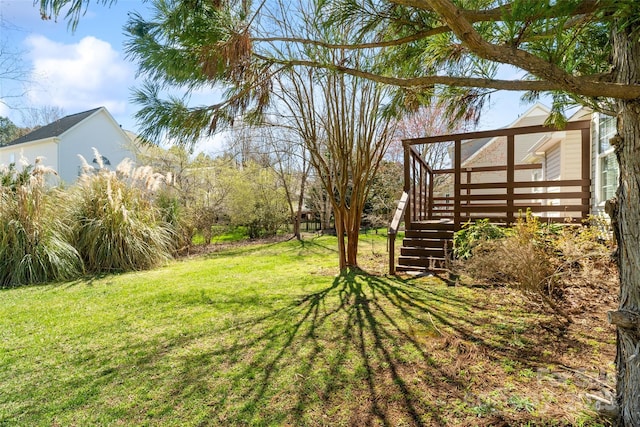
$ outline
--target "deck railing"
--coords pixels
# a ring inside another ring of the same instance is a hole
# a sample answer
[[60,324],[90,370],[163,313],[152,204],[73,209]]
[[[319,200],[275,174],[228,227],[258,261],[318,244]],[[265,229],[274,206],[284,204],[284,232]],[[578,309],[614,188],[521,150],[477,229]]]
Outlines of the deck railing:
[[406,210],[407,204],[409,199],[409,195],[407,192],[403,192],[395,213],[388,230],[388,241],[389,263],[389,271],[391,275],[395,274],[395,242],[402,218]]
[[[590,210],[591,184],[590,121],[568,122],[563,132],[579,132],[579,154],[574,153],[575,158],[565,158],[563,162],[580,162],[579,172],[575,179],[533,180],[533,173],[539,171],[538,177],[543,177],[543,163],[525,163],[516,161],[516,136],[533,134],[550,135],[559,130],[545,126],[531,126],[404,140],[404,193],[408,198],[401,201],[406,229],[410,229],[412,222],[431,220],[451,220],[456,230],[469,221],[488,217],[492,222],[512,223],[523,213],[528,210],[545,221],[556,222],[578,221],[586,218]],[[462,141],[484,138],[496,138],[505,137],[505,164],[479,167],[462,167]],[[421,144],[452,143],[452,164],[450,168],[434,170],[425,160],[416,147]],[[395,232],[388,235],[395,239]]]

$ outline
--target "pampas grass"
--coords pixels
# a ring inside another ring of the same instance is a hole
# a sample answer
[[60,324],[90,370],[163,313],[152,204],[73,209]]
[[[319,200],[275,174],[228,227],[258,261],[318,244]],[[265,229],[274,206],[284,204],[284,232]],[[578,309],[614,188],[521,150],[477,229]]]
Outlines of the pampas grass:
[[[170,225],[162,221],[160,211],[153,204],[154,193],[171,178],[154,172],[148,167],[136,167],[127,159],[118,166],[116,171],[112,171],[99,164],[96,170],[82,158],[83,163],[83,173],[72,192],[73,203],[69,207],[69,224],[72,229],[73,243],[82,257],[86,271],[93,273],[139,270],[155,267],[169,260],[174,250],[173,232]],[[96,151],[96,158],[101,159],[100,155]]]
[[79,276],[82,272],[82,263],[78,253],[65,236],[63,224],[54,211],[55,199],[62,196],[60,192],[47,189],[47,177],[56,174],[53,170],[44,166],[41,158],[37,158],[34,166],[28,166],[18,172],[14,165],[0,169],[0,245],[0,287],[11,287],[36,283],[65,280]]

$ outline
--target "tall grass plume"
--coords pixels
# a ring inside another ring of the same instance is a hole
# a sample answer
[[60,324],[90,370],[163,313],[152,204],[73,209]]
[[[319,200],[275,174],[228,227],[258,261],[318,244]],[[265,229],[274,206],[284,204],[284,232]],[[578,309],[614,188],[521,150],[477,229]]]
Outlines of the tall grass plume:
[[[154,195],[163,184],[170,181],[171,177],[155,173],[148,167],[135,167],[131,161],[127,159],[120,163],[115,171],[110,170],[99,164],[97,169],[90,166],[82,156],[83,172],[73,192],[74,203],[70,206],[70,225],[73,231],[73,242],[83,259],[86,270],[93,273],[138,270],[152,268],[165,262],[171,258],[174,248],[173,232],[170,224],[163,221],[161,213],[153,202]],[[96,158],[102,158],[96,151]]]
[[54,210],[57,198],[62,196],[61,192],[47,187],[47,179],[56,172],[42,164],[42,158],[37,158],[34,165],[24,165],[20,171],[13,164],[0,170],[0,287],[10,287],[38,283],[64,280],[76,277],[82,273],[82,263],[78,253],[65,236],[63,224]]

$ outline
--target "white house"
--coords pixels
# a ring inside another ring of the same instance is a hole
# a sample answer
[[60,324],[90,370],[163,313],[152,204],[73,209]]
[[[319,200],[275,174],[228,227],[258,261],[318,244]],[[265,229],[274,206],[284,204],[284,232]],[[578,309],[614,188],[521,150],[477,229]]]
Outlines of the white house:
[[[591,214],[603,214],[605,202],[614,195],[618,184],[619,170],[614,151],[609,141],[616,133],[615,118],[593,112],[586,108],[581,108],[567,120],[571,121],[591,120],[591,141],[589,153],[581,153],[580,133],[560,131],[516,136],[520,142],[516,144],[515,163],[542,163],[542,169],[533,171],[516,171],[516,181],[538,181],[575,180],[581,177],[582,155],[590,156],[591,198]],[[506,137],[491,138],[468,140],[463,142],[461,151],[463,168],[489,166],[505,164],[506,148]],[[543,124],[550,113],[549,108],[537,103],[507,128]],[[504,178],[495,172],[488,172],[474,176],[474,182],[486,182],[499,181]],[[571,204],[576,201],[553,199],[540,202],[548,204]],[[553,192],[554,188],[549,188],[548,192]]]
[[[600,113],[596,113],[586,108],[581,108],[567,120],[571,122],[575,121],[590,120],[591,140],[589,153],[584,153],[590,157],[591,194],[591,214],[604,214],[604,206],[606,201],[614,196],[618,185],[619,169],[613,148],[610,143],[610,139],[616,134],[615,118]],[[559,131],[548,134],[546,138],[530,149],[528,159],[542,162],[544,175],[541,179],[550,180],[559,180],[576,179],[580,178],[581,160],[580,138],[579,134]]]
[[[463,169],[500,165],[506,165],[507,147],[507,136],[496,137],[463,141],[461,151],[462,156],[461,160]],[[543,125],[550,113],[550,109],[540,103],[536,103],[506,128]],[[532,147],[545,137],[545,134],[525,134],[516,136],[515,153],[515,164],[523,164]],[[505,171],[500,172],[484,172],[475,174],[473,178],[474,183],[489,182],[497,182],[505,179]],[[515,178],[519,181],[529,180],[530,172],[523,170],[515,171]]]
[[131,140],[111,115],[104,106],[87,111],[66,116],[47,125],[39,128],[19,138],[0,148],[0,164],[18,163],[23,156],[31,163],[39,156],[44,158],[43,164],[56,170],[62,182],[73,183],[81,173],[81,161],[78,155],[82,155],[89,163],[97,164],[93,149],[94,147],[100,152],[104,164],[113,168],[125,158],[134,158],[130,150]]

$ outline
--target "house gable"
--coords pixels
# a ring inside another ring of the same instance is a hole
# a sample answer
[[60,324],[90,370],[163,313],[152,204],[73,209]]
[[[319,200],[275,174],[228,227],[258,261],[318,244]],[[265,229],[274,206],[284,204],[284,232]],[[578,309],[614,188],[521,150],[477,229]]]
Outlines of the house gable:
[[[476,166],[486,166],[500,164],[505,164],[496,159],[496,161],[487,163],[487,159],[490,159],[487,154],[482,154],[486,151],[495,155],[501,149],[506,151],[506,138],[500,137],[498,138],[493,138],[485,144],[479,145],[476,151],[472,154],[468,155],[466,159],[463,157],[462,165],[467,167]],[[538,125],[542,125],[550,114],[550,109],[539,103],[537,103],[506,127],[509,128]],[[518,137],[519,141],[516,145],[516,159],[524,159],[531,146],[540,139],[540,135],[522,135]],[[498,148],[492,148],[497,144]]]
[[15,145],[57,137],[59,137],[66,132],[104,107],[98,108],[75,114],[66,116],[47,125],[40,127],[29,133],[8,143],[7,146]]
[[[132,157],[130,150],[131,139],[121,128],[105,107],[101,107],[80,113],[68,116],[34,131],[12,142],[8,145],[0,148],[0,164],[7,164],[18,161],[22,155],[30,162],[34,161],[36,157],[44,157],[44,164],[55,169],[64,182],[71,183],[78,178],[81,167],[81,162],[78,156],[82,155],[90,165],[96,157],[93,151],[94,146],[104,158],[108,159],[110,166],[114,167],[127,157]],[[97,167],[97,162],[92,164]]]
[[129,147],[131,140],[105,108],[101,108],[93,114],[67,131],[61,136],[59,146],[60,159],[59,164],[59,172],[62,179],[67,182],[73,182],[79,175],[81,165],[80,154],[90,165],[97,166],[97,160],[93,148],[97,150],[103,158],[108,160],[109,167],[114,168],[125,158],[132,156]]

